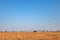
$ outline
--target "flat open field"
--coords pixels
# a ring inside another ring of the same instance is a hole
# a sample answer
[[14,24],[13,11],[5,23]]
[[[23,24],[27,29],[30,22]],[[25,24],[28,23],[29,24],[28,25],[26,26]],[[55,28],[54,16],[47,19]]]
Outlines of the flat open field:
[[0,32],[0,40],[60,40],[60,32]]

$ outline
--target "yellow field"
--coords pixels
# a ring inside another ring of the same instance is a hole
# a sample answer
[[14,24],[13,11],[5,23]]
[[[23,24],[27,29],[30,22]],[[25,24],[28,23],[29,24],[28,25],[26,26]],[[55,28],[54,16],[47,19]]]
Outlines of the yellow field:
[[0,32],[0,40],[60,40],[60,32]]

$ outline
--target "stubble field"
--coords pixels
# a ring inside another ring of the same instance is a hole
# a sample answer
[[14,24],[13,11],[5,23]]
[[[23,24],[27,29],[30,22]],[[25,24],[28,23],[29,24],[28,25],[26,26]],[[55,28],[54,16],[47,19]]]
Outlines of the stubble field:
[[60,40],[60,32],[0,32],[0,40]]

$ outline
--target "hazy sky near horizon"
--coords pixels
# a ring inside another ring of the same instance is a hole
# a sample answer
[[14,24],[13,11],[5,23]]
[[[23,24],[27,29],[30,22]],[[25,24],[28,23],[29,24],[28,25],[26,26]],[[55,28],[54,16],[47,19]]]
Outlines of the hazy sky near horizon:
[[26,30],[60,30],[60,0],[0,0],[0,31],[6,31],[4,30],[13,31],[20,31],[23,30],[21,31]]

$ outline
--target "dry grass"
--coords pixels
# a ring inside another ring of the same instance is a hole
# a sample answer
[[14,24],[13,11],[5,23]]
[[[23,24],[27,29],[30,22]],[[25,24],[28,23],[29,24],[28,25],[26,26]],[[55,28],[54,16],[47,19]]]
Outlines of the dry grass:
[[0,32],[0,40],[60,40],[60,32]]

